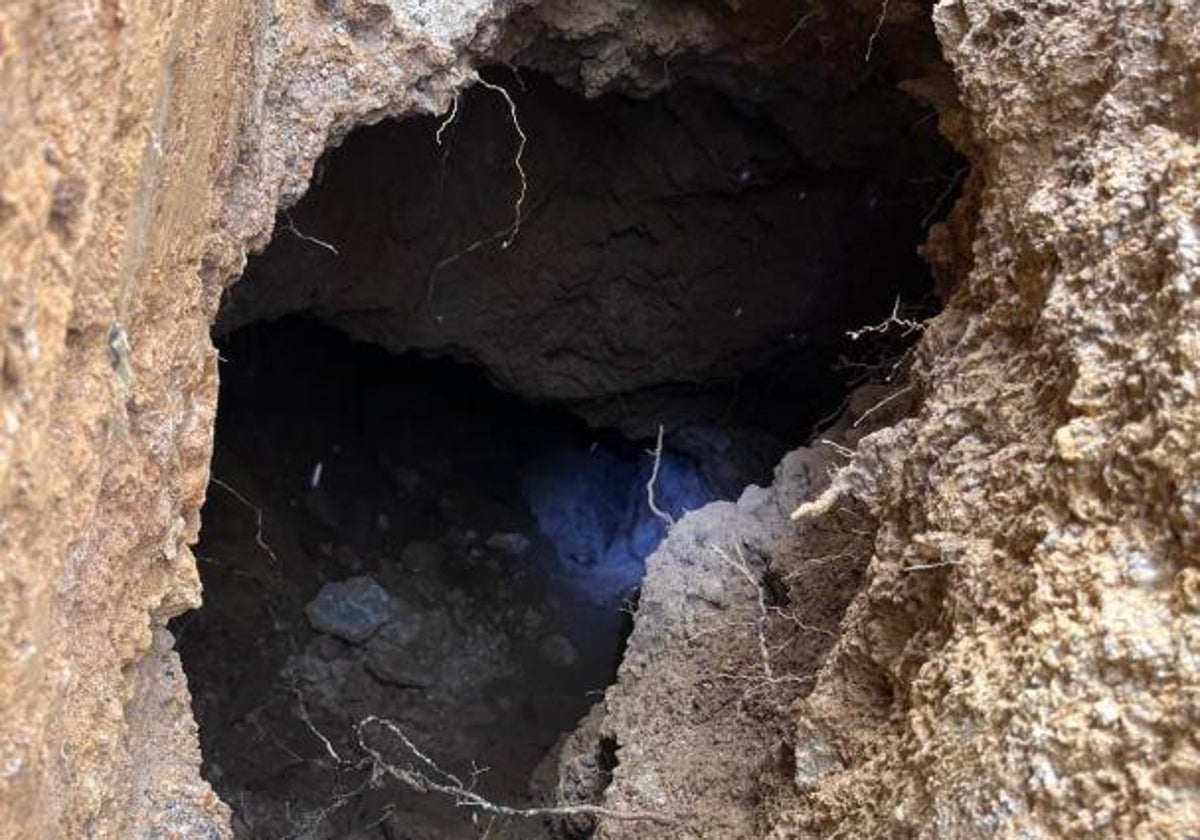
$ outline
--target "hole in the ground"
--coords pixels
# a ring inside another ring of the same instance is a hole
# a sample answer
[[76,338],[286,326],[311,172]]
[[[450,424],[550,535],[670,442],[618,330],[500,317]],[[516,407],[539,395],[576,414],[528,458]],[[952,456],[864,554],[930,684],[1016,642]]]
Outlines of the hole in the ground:
[[[408,354],[393,355],[310,321],[289,319],[241,328],[221,344],[225,367],[213,470],[215,482],[199,549],[208,605],[176,626],[202,726],[207,776],[226,795],[253,836],[271,836],[336,800],[340,774],[310,725],[339,744],[349,724],[375,714],[395,721],[449,768],[489,767],[477,786],[499,800],[523,802],[535,766],[613,679],[627,625],[623,608],[634,595],[644,558],[664,530],[647,506],[644,488],[653,464],[641,449],[614,434],[595,431],[564,411],[535,407],[495,390],[478,370]],[[713,497],[693,458],[666,451],[657,477],[658,501],[674,517]],[[401,805],[410,822],[419,815],[441,831],[466,819],[450,803],[416,795]],[[396,805],[390,797],[365,796],[332,824],[353,824],[373,806]]]
[[[772,465],[837,407],[856,378],[890,369],[900,346],[887,339],[851,343],[845,331],[883,319],[900,300],[907,315],[924,316],[936,306],[915,248],[930,220],[946,209],[961,166],[919,108],[896,93],[866,98],[855,118],[836,117],[844,135],[811,145],[812,126],[791,130],[763,106],[687,84],[646,102],[611,96],[587,103],[532,74],[493,76],[510,91],[528,144],[520,164],[528,179],[519,230],[507,248],[519,186],[514,127],[504,98],[481,87],[464,94],[452,123],[425,118],[361,128],[324,158],[305,201],[279,218],[276,237],[228,296],[217,330],[224,360],[213,475],[199,549],[207,605],[174,623],[200,726],[205,775],[235,812],[235,829],[244,837],[539,837],[540,824],[491,820],[444,797],[372,782],[354,724],[374,716],[388,719],[462,783],[498,802],[530,804],[538,766],[614,678],[644,560],[665,530],[647,496],[657,430],[667,431],[654,485],[658,505],[671,517],[769,479]],[[612,744],[597,757],[599,775],[612,773]]]

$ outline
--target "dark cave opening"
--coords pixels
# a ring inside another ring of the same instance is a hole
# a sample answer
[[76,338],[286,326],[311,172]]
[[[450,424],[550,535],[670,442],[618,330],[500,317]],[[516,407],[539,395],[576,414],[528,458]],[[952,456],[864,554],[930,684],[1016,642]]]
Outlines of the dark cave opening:
[[[808,440],[865,374],[898,357],[911,337],[851,342],[846,331],[881,320],[896,306],[915,318],[939,307],[916,248],[931,221],[947,210],[960,164],[921,109],[900,94],[870,98],[819,149],[760,104],[687,82],[647,101],[610,95],[586,102],[533,73],[485,73],[509,92],[527,143],[517,169],[515,129],[505,99],[479,86],[464,94],[451,119],[417,118],[359,128],[320,162],[307,197],[278,218],[275,238],[228,294],[216,330],[223,362],[213,475],[198,549],[206,605],[173,623],[200,726],[205,776],[233,810],[235,832],[242,837],[382,838],[554,836],[539,821],[490,821],[446,798],[373,783],[356,747],[354,723],[375,716],[396,722],[420,747],[488,798],[521,806],[546,798],[548,757],[615,677],[644,560],[665,533],[646,497],[657,430],[666,432],[654,489],[670,517],[768,480],[779,457]],[[512,226],[522,172],[527,186],[517,231]]]
[[[207,595],[206,607],[177,621],[178,648],[188,670],[204,746],[206,776],[234,807],[245,836],[284,835],[339,795],[332,785],[345,768],[331,767],[310,724],[336,743],[347,722],[378,715],[395,721],[450,768],[489,767],[478,788],[503,801],[524,801],[536,765],[587,710],[615,674],[643,559],[664,531],[646,506],[644,487],[652,461],[641,448],[610,432],[592,430],[567,413],[530,405],[494,389],[480,372],[451,361],[391,354],[308,320],[289,318],[239,329],[220,345],[225,365],[207,522],[197,553]],[[713,498],[694,460],[668,451],[660,461],[658,503],[675,517]],[[427,823],[449,836],[465,816],[435,799],[415,796],[404,807],[406,825]],[[332,826],[353,825],[373,799],[365,794],[352,811],[327,818]]]

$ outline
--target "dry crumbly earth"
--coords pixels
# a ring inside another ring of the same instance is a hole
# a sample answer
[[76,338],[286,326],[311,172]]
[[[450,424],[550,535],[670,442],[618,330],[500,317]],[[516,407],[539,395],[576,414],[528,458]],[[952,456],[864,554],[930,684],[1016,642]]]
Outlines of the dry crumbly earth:
[[[681,822],[674,828],[603,821],[600,836],[832,837],[1200,837],[1200,384],[1200,9],[1192,2],[961,0],[820,5],[799,32],[794,4],[754,3],[739,11],[678,4],[522,5],[505,31],[506,4],[339,2],[208,0],[187,4],[20,4],[0,9],[0,652],[0,835],[27,838],[225,837],[226,811],[199,777],[195,728],[165,622],[200,597],[192,555],[211,452],[217,369],[208,333],[223,286],[240,270],[246,248],[265,244],[276,208],[301,194],[320,150],[355,124],[398,113],[443,112],[483,58],[516,57],[586,90],[652,89],[668,80],[673,52],[716,61],[693,69],[733,85],[738,61],[769,68],[804,50],[836,75],[858,66],[882,12],[877,61],[906,46],[906,28],[932,17],[960,99],[939,76],[910,79],[905,89],[939,107],[943,130],[971,159],[973,170],[955,215],[931,236],[926,255],[955,296],[925,331],[913,366],[911,417],[863,439],[828,491],[788,527],[782,513],[803,495],[792,483],[681,525],[652,568],[637,633],[662,647],[634,647],[597,727],[618,739],[620,764],[604,802],[670,812]],[[710,575],[741,575],[714,551],[759,514],[770,519],[771,540],[746,546],[751,579],[768,563],[772,603],[812,609],[798,583],[813,556],[850,558],[820,574],[866,574],[833,639],[834,613],[807,615],[812,642],[783,656],[785,673],[813,685],[768,701],[755,691],[757,586],[722,607],[687,589]],[[727,614],[728,632],[695,637],[688,620]],[[679,747],[704,741],[706,759],[694,774]],[[675,703],[635,706],[655,682]],[[703,823],[708,796],[722,803],[719,822]],[[570,50],[587,56],[573,76]]]

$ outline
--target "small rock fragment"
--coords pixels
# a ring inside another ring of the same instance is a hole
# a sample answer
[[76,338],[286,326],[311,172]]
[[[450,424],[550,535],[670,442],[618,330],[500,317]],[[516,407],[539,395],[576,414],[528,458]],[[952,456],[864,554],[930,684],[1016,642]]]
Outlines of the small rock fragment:
[[314,630],[357,644],[364,641],[379,629],[388,618],[392,601],[388,592],[370,577],[363,576],[326,584],[304,610]]
[[397,686],[412,687],[430,687],[438,681],[436,657],[424,655],[419,646],[414,644],[420,633],[423,624],[420,614],[408,612],[389,623],[367,643],[364,664],[371,675],[381,682]]

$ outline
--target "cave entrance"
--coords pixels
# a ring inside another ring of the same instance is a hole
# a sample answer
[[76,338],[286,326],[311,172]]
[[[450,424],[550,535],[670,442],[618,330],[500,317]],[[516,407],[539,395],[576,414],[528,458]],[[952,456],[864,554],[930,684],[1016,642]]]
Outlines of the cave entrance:
[[648,101],[612,96],[586,102],[536,75],[502,69],[461,97],[449,119],[416,118],[358,129],[319,163],[308,196],[278,218],[276,236],[227,295],[216,330],[223,363],[213,474],[198,552],[206,604],[173,624],[194,699],[207,778],[232,809],[239,837],[349,838],[550,836],[540,823],[500,819],[372,777],[363,761],[361,721],[385,718],[465,785],[495,801],[528,806],[553,784],[552,750],[614,679],[643,564],[673,517],[770,479],[772,465],[838,411],[852,384],[899,357],[890,336],[850,346],[846,333],[894,311],[921,318],[938,306],[916,249],[931,221],[946,209],[962,168],[923,110],[897,93],[877,92],[827,117],[843,134],[816,140],[814,127],[774,118],[772,100],[735,99],[701,85],[682,84]]
[[[206,775],[235,809],[244,836],[285,836],[320,818],[336,829],[379,819],[390,805],[408,830],[427,822],[430,836],[454,836],[472,825],[467,815],[434,797],[359,794],[344,814],[321,814],[344,795],[348,771],[324,748],[323,735],[340,755],[352,724],[373,715],[394,721],[442,763],[458,772],[487,767],[476,787],[499,801],[525,803],[536,766],[612,680],[643,560],[665,527],[646,507],[644,489],[652,464],[641,450],[614,434],[591,430],[568,413],[533,406],[495,390],[479,371],[449,361],[390,354],[309,320],[290,319],[238,329],[220,347],[226,361],[206,529],[198,551],[206,594],[205,609],[180,621],[177,631],[202,727]],[[675,517],[712,498],[694,460],[669,452],[659,461],[658,502]]]

